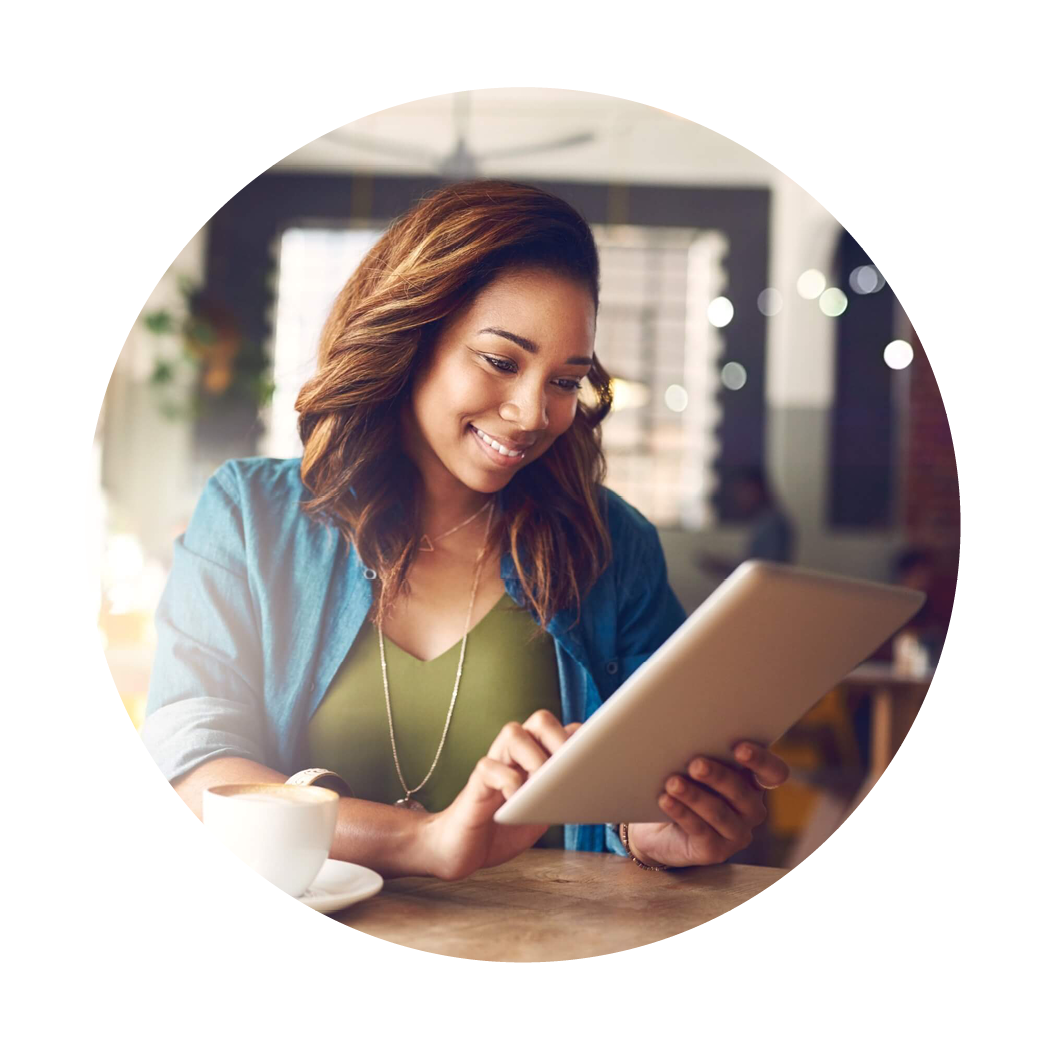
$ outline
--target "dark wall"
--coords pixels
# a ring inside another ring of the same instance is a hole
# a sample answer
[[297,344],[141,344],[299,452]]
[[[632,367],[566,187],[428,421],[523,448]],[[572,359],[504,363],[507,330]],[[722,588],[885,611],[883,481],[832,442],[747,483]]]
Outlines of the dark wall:
[[873,293],[859,294],[850,289],[849,276],[856,267],[871,264],[871,258],[845,229],[838,242],[830,284],[842,287],[848,298],[847,310],[837,319],[835,391],[831,422],[829,481],[829,519],[832,526],[851,528],[887,528],[895,522],[897,488],[895,402],[895,382],[899,375],[882,361],[883,348],[894,338],[896,299],[888,284]]

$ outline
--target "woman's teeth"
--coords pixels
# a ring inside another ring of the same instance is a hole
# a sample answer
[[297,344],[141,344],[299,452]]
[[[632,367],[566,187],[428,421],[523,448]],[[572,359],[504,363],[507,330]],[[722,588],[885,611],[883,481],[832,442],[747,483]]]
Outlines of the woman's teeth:
[[512,451],[507,449],[478,428],[472,427],[482,439],[487,444],[497,451],[502,455],[510,457],[517,457],[523,454],[517,451]]

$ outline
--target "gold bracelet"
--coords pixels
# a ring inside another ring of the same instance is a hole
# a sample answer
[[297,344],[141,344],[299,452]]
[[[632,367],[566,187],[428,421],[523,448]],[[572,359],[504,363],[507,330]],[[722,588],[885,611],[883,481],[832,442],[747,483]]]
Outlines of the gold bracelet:
[[630,846],[628,834],[628,823],[623,823],[619,825],[619,836],[626,852],[634,863],[642,869],[652,871],[664,871],[669,870],[670,866],[662,865],[652,865],[648,864],[636,857]]

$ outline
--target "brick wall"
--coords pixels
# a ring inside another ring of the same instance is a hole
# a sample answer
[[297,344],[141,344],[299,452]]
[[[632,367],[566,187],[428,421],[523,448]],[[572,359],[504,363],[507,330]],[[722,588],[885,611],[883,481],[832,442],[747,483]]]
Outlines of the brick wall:
[[913,331],[910,339],[914,352],[913,362],[909,368],[906,439],[904,445],[903,521],[908,545],[927,548],[935,555],[937,568],[936,589],[930,591],[931,608],[940,616],[945,631],[953,602],[958,567],[960,528],[959,484],[953,444],[945,408],[934,374],[919,338]]

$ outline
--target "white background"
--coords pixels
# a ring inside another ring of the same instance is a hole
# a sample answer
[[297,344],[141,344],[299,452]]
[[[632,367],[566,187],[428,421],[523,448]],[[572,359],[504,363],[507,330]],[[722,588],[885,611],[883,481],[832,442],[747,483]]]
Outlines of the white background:
[[[1026,71],[1037,59],[1021,5],[993,2],[983,9],[915,3],[664,5],[474,4],[333,8],[303,4],[39,5],[8,15],[3,82],[6,105],[3,370],[4,630],[5,1019],[13,1037],[204,1038],[435,1037],[565,1037],[604,1030],[623,1038],[1000,1036],[1030,1031],[1028,984],[1037,984],[1037,589],[1038,301],[1037,79]],[[115,358],[150,291],[186,241],[231,195],[277,160],[332,127],[414,98],[472,88],[531,85],[613,94],[681,114],[737,141],[785,172],[829,209],[881,267],[919,332],[944,393],[960,468],[964,537],[958,595],[947,647],[923,711],[889,771],[850,821],[811,858],[761,896],[692,933],[619,955],[559,964],[489,964],[435,957],[370,939],[293,903],[213,846],[146,756],[119,701],[86,612],[87,542],[80,523],[94,424]]]

